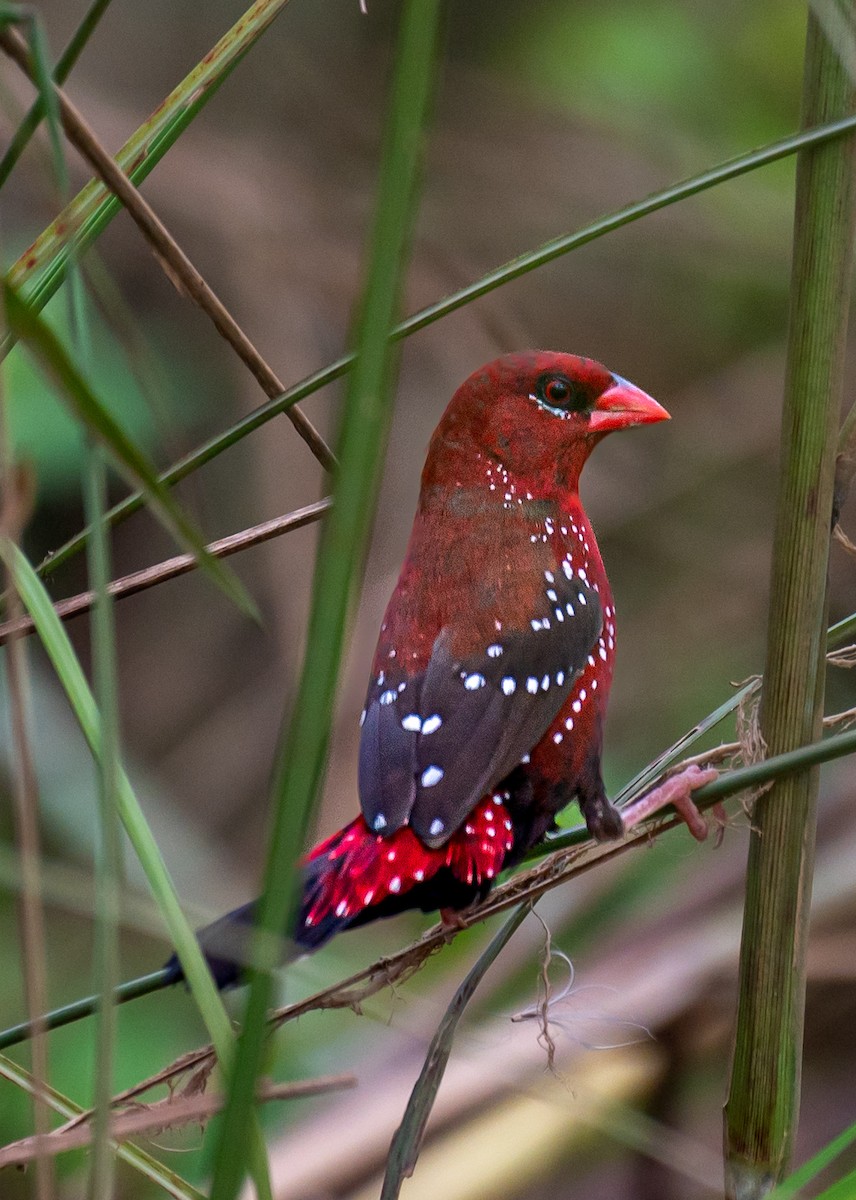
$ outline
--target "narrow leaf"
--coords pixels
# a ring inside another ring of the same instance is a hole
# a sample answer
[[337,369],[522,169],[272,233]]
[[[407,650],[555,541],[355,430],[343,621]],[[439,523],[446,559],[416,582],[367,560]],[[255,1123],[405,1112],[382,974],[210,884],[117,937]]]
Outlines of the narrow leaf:
[[[856,1122],[833,1139],[807,1162],[791,1174],[770,1192],[767,1200],[791,1200],[821,1172],[831,1164],[846,1149],[856,1141]],[[846,1178],[851,1180],[851,1189],[849,1196],[856,1194],[856,1187],[852,1187],[853,1176],[849,1174]],[[822,1193],[829,1200],[829,1192]]]
[[[612,231],[705,190],[790,155],[806,146],[818,145],[856,129],[856,116],[799,133],[728,161],[606,216],[575,232],[558,237],[492,270],[480,279],[408,317],[391,330],[390,338],[404,339],[488,293]],[[294,385],[276,399],[266,401],[227,430],[213,438],[169,468],[161,478],[171,484],[188,475],[306,397],[344,376],[353,368],[356,356],[348,353]],[[88,532],[84,530],[66,543],[39,567],[40,573],[49,573],[82,548]],[[125,519],[140,508],[145,497],[139,494],[125,498],[106,515],[111,524]],[[41,286],[27,297],[35,306],[41,307],[57,288],[43,292]],[[16,264],[10,277],[16,283],[27,258],[25,254]],[[0,342],[0,359],[5,350]]]
[[458,1026],[466,1008],[481,980],[530,911],[532,905],[525,903],[516,909],[490,942],[456,992],[432,1040],[422,1070],[410,1096],[403,1119],[392,1140],[380,1200],[397,1200],[404,1179],[412,1175],[422,1143],[426,1126],[445,1072]]
[[[156,109],[116,155],[116,161],[135,185],[144,180],[285,6],[288,0],[257,0]],[[9,277],[15,287],[30,282],[36,274],[38,279],[27,299],[40,310],[63,283],[72,253],[79,256],[100,234],[121,209],[121,204],[100,180],[92,180],[71,202],[59,216],[13,265]]]
[[191,553],[225,594],[246,614],[259,621],[255,605],[235,574],[209,553],[201,535],[159,478],[155,467],[117,422],[109,410],[95,394],[57,337],[33,308],[22,300],[9,282],[4,284],[4,296],[9,325],[26,344],[57,383],[74,414],[107,449],[120,469],[132,484],[141,488],[153,510],[182,546]]
[[[149,1154],[130,1144],[124,1144],[117,1148],[118,1157],[156,1185],[175,1200],[207,1200],[204,1195],[177,1174],[161,1164]],[[38,1091],[39,1097],[58,1114],[69,1120],[82,1115],[86,1110],[69,1099],[55,1089],[41,1084]],[[4,1055],[0,1055],[0,1076],[30,1095],[34,1094],[36,1086],[32,1076],[22,1067]]]
[[[120,767],[117,779],[116,801],[120,819],[137,855],[168,929],[189,988],[214,1045],[222,1068],[227,1071],[235,1048],[231,1024],[194,933],[183,914],[174,885],[126,773]],[[19,548],[8,539],[0,537],[0,556],[14,575],[17,589],[36,626],[38,634],[59,678],[95,760],[100,764],[103,748],[100,715],[79,662],[42,582]],[[252,1111],[247,1122],[247,1144],[253,1178],[260,1197],[264,1200],[271,1195],[264,1142],[256,1116]]]
[[[38,97],[21,123],[3,157],[0,161],[0,188],[5,183],[50,105],[55,93],[48,87],[42,87]],[[51,78],[59,85],[65,81],[112,0],[92,0],[91,4],[57,63]]]

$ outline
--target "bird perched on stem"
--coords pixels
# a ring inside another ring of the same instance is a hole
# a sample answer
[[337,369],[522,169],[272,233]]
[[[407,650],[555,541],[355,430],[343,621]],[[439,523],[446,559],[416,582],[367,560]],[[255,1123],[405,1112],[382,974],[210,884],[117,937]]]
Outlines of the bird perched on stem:
[[[576,798],[590,833],[597,839],[615,838],[670,803],[700,840],[708,833],[691,793],[718,774],[692,765],[619,812],[606,797],[601,774],[602,736],[615,652],[615,615],[612,595],[593,530],[579,498],[579,475],[593,447],[609,432],[668,419],[668,413],[647,394],[591,359],[560,353],[528,352],[504,356],[473,373],[455,393],[432,437],[422,477],[418,507],[402,571],[383,618],[362,716],[358,779],[361,815],[310,852],[303,865],[302,890],[295,927],[286,933],[287,955],[314,950],[339,932],[409,909],[440,910],[445,922],[487,895],[500,872],[515,865],[553,828],[557,813]],[[199,940],[218,985],[237,983],[248,960],[255,904],[247,904],[200,931]],[[163,970],[116,988],[116,1004],[157,990],[184,977],[175,956]],[[47,1015],[39,1027],[56,1028],[96,1011],[100,998],[90,997]],[[0,1048],[33,1036],[35,1024],[27,1022],[0,1033]]]
[[[487,895],[500,872],[514,865],[553,828],[556,814],[576,798],[592,836],[613,839],[667,803],[679,808],[695,837],[704,838],[707,828],[690,795],[717,773],[690,768],[621,814],[606,797],[601,772],[603,726],[613,669],[616,628],[612,594],[593,530],[579,497],[579,475],[593,447],[609,432],[668,419],[668,413],[647,394],[591,359],[549,351],[506,355],[472,374],[455,393],[433,435],[422,475],[418,506],[403,567],[383,619],[362,714],[358,778],[361,815],[314,849],[305,860],[302,896],[293,941],[300,950],[313,950],[337,933],[410,908],[441,911],[445,920]],[[201,931],[200,939],[219,984],[236,982],[246,952],[254,905],[246,905]],[[173,978],[182,975],[174,958]]]

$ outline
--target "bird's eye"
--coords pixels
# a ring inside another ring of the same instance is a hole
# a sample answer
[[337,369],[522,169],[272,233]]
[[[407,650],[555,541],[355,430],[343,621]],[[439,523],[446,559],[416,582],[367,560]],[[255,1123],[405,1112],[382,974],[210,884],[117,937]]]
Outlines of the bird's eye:
[[547,400],[559,406],[564,405],[570,394],[570,387],[564,379],[558,378],[549,380],[544,389]]
[[548,407],[566,412],[571,411],[579,411],[587,407],[589,403],[589,398],[582,387],[564,375],[555,375],[551,374],[541,377],[538,382],[535,398]]

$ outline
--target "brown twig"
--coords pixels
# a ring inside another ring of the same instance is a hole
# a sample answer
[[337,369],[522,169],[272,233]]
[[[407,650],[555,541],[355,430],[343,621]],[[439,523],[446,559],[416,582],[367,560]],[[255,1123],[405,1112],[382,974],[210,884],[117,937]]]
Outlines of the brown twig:
[[[551,889],[605,860],[614,858],[681,823],[679,818],[665,821],[653,834],[650,826],[635,832],[622,842],[588,844],[556,852],[497,888],[481,906],[460,913],[454,930],[442,925],[433,926],[421,938],[394,954],[383,958],[351,976],[300,1001],[274,1011],[270,1017],[271,1029],[275,1028],[313,1011],[350,1008],[358,1012],[363,1002],[386,988],[403,984],[422,967],[425,961],[465,930],[525,901],[534,901]],[[115,1103],[127,1101],[213,1062],[213,1047],[207,1046],[183,1055],[161,1071],[117,1096]]]
[[[637,827],[620,842],[599,843],[585,842],[555,848],[533,867],[518,874],[496,889],[483,904],[459,913],[454,930],[440,924],[427,931],[420,939],[392,955],[381,959],[349,977],[303,1000],[275,1011],[270,1016],[271,1029],[311,1012],[332,1009],[350,1008],[357,1012],[364,1001],[385,988],[400,985],[417,972],[425,961],[463,931],[515,905],[533,903],[548,891],[576,876],[639,845],[648,845],[652,839],[683,823],[682,817],[659,818],[657,823]],[[124,1102],[142,1095],[158,1085],[168,1084],[191,1071],[206,1070],[214,1063],[213,1048],[207,1046],[187,1053],[153,1076],[130,1088],[115,1098],[114,1103]],[[714,807],[721,802],[723,790],[715,783],[708,787],[708,795],[693,797],[701,810]],[[718,782],[725,784],[725,794],[735,791],[735,782],[726,776]],[[731,775],[752,774],[752,768]],[[741,779],[740,786],[748,786],[748,780]],[[778,769],[795,770],[794,764],[783,768]]]
[[[319,519],[331,508],[332,500],[328,497],[317,502],[210,543],[206,548],[213,557],[226,557],[239,551],[302,527]],[[111,582],[108,586],[108,593],[115,598],[123,598],[191,572],[199,566],[197,558],[191,555],[179,555]],[[89,611],[95,600],[94,591],[86,591],[54,604],[58,616],[64,620]],[[36,630],[31,617],[23,615],[0,624],[0,645],[4,644],[13,636],[28,636]]]
[[[63,126],[69,139],[108,188],[121,202],[151,247],[164,272],[179,292],[188,296],[209,316],[215,327],[249,369],[268,397],[272,399],[282,394],[286,388],[166,228],[148,203],[106,150],[84,118],[59,86],[54,85]],[[287,416],[320,463],[329,471],[336,465],[334,455],[320,434],[298,406],[294,405],[285,411]],[[35,83],[33,67],[26,43],[14,29],[7,27],[0,31],[0,46]]]
[[[142,1135],[151,1136],[168,1129],[175,1129],[189,1124],[204,1123],[221,1110],[225,1099],[221,1094],[184,1094],[145,1105],[134,1105],[130,1110],[116,1114],[110,1121],[109,1136],[112,1141],[117,1142]],[[28,1137],[9,1144],[0,1150],[0,1168],[14,1165],[21,1166],[33,1160],[38,1153],[46,1153],[52,1156],[89,1145],[93,1137],[93,1127],[86,1118],[92,1114],[81,1114],[42,1138]],[[356,1077],[345,1074],[276,1085],[263,1082],[259,1087],[257,1097],[259,1102],[299,1099],[356,1086]]]

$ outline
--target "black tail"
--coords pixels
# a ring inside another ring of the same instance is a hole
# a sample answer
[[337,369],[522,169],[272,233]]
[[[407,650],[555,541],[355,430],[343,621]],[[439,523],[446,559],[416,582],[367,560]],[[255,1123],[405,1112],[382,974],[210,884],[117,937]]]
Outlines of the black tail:
[[[414,842],[422,864],[417,882],[405,890],[377,887],[374,900],[369,902],[366,883],[354,864],[376,871],[378,863],[385,864],[391,854],[386,848],[380,859],[376,853],[376,838],[359,819],[315,849],[302,868],[301,896],[295,930],[282,940],[281,959],[284,963],[319,948],[338,933],[414,908],[430,913],[440,908],[463,909],[488,892],[492,881],[463,882],[442,859],[431,861],[432,853]],[[217,986],[222,989],[239,983],[250,960],[257,900],[237,908],[199,931],[197,936]],[[120,985],[113,993],[113,1004],[120,1004],[182,981],[185,975],[175,954],[160,971]],[[49,1030],[74,1022],[97,1011],[101,997],[92,996],[47,1014],[40,1025]],[[0,1033],[0,1050],[34,1036],[33,1024],[26,1022]],[[353,896],[361,893],[363,906],[353,911]],[[386,871],[391,877],[396,869],[390,863]],[[355,827],[359,836],[349,837]]]
[[[456,876],[450,867],[433,864],[433,872],[426,869],[421,881],[402,891],[378,891],[377,899],[354,910],[354,895],[367,892],[353,876],[355,858],[360,855],[363,865],[378,857],[374,845],[377,839],[358,821],[340,831],[316,849],[302,867],[301,898],[295,927],[281,946],[281,961],[287,962],[304,954],[313,952],[339,933],[411,909],[433,912],[441,908],[464,909],[490,890],[491,880],[467,883]],[[252,902],[232,911],[200,931],[198,938],[218,987],[223,988],[238,983],[250,958],[253,924],[258,902]],[[174,955],[167,965],[173,983],[183,978],[180,965]],[[360,831],[359,839],[353,838],[353,853],[341,849],[355,825]],[[368,859],[363,853],[366,842],[370,846]],[[386,850],[380,859],[386,865],[388,854]]]
[[[237,908],[198,931],[197,936],[216,984],[220,989],[238,984],[250,959],[254,924],[258,901],[252,901]],[[326,857],[309,860],[304,866],[301,890],[301,900],[296,927],[290,938],[283,938],[281,962],[287,962],[317,949],[338,933],[355,923],[351,917],[337,917],[331,913],[316,923],[310,924],[306,919],[327,868]],[[185,978],[177,956],[173,955],[166,964],[170,984]]]

